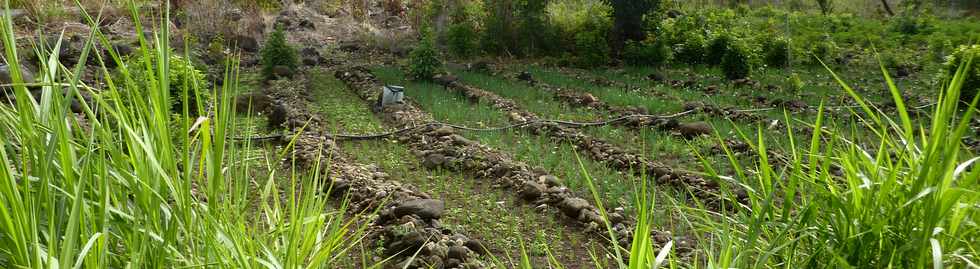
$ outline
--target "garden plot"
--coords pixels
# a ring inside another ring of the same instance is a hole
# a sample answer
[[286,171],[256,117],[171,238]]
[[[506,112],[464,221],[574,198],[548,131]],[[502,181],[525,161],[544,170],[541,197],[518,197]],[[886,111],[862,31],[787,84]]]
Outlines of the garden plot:
[[[446,213],[440,220],[443,226],[452,228],[484,243],[491,255],[497,258],[508,267],[516,266],[513,259],[521,256],[520,250],[523,244],[536,264],[546,264],[550,255],[563,264],[594,264],[588,253],[592,251],[601,251],[602,242],[584,234],[561,222],[565,220],[538,213],[539,209],[522,206],[519,199],[490,183],[475,179],[468,175],[444,169],[429,169],[421,165],[421,160],[414,155],[409,148],[393,139],[376,139],[372,140],[341,140],[336,144],[345,152],[357,152],[348,156],[357,162],[373,164],[388,174],[391,180],[416,186],[436,199],[445,201]],[[369,107],[357,96],[345,88],[344,84],[323,70],[312,71],[309,88],[314,99],[319,114],[334,125],[330,130],[331,133],[353,133],[362,134],[383,132],[382,122],[374,116]]]
[[488,266],[478,258],[478,253],[485,253],[487,248],[480,242],[441,225],[439,221],[445,214],[445,203],[407,183],[390,180],[389,174],[375,166],[354,162],[336,143],[336,139],[326,134],[327,122],[311,109],[307,79],[305,74],[298,74],[292,81],[278,80],[271,83],[267,92],[274,106],[285,112],[283,116],[268,113],[269,118],[284,117],[282,125],[288,127],[294,134],[281,136],[280,144],[292,144],[292,152],[288,153],[286,162],[304,170],[317,171],[328,176],[331,182],[320,185],[326,193],[349,204],[349,211],[358,214],[378,214],[367,234],[369,240],[382,244],[384,257],[396,257],[391,263],[402,265],[429,266],[437,264],[452,266],[483,267]]
[[[662,183],[669,183],[684,187],[701,200],[715,207],[722,205],[719,194],[720,187],[717,183],[692,174],[678,171],[662,164],[650,161],[643,157],[626,151],[605,141],[594,138],[578,130],[555,123],[533,124],[527,128],[531,132],[547,134],[557,140],[567,142],[577,146],[594,160],[600,160],[612,168],[631,172],[642,178],[651,177]],[[446,88],[458,92],[474,102],[482,100],[507,113],[511,121],[518,123],[536,121],[541,119],[536,114],[525,110],[513,101],[502,97],[490,92],[454,81],[446,82]]]
[[[423,159],[423,165],[431,167],[439,167],[460,169],[484,178],[488,178],[513,190],[522,198],[535,204],[553,207],[565,215],[574,219],[584,226],[586,231],[603,235],[601,223],[608,223],[611,235],[615,235],[619,245],[626,245],[631,239],[631,220],[620,212],[612,211],[607,218],[602,217],[604,213],[584,199],[577,197],[552,176],[515,161],[506,155],[455,134],[454,128],[441,124],[433,124],[425,118],[432,118],[409,102],[403,105],[388,107],[383,112],[385,120],[395,126],[425,126],[416,132],[406,132],[398,140],[411,146]],[[352,68],[336,72],[338,78],[343,81],[364,100],[370,103],[381,84],[368,70],[361,68]],[[672,239],[667,232],[653,231],[653,239],[661,245]]]

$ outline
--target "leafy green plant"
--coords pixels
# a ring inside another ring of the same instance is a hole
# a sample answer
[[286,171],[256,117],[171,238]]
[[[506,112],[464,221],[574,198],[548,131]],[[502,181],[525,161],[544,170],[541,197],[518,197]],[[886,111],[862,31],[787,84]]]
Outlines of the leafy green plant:
[[822,40],[812,44],[809,48],[809,53],[808,58],[810,63],[815,65],[819,65],[821,61],[828,61],[836,58],[839,50],[835,42],[828,40]]
[[[229,136],[249,132],[236,126],[231,97],[237,90],[237,66],[232,62],[225,66],[228,75],[214,99],[215,110],[201,117],[191,117],[188,110],[171,126],[170,85],[179,85],[185,93],[205,85],[172,81],[174,69],[166,25],[156,25],[153,36],[157,42],[148,42],[140,34],[141,48],[136,52],[154,63],[127,66],[115,52],[109,54],[119,67],[119,75],[113,77],[104,65],[48,66],[59,62],[60,51],[37,50],[45,76],[39,76],[45,85],[37,106],[31,100],[29,90],[22,83],[12,86],[17,96],[15,106],[0,105],[0,190],[0,263],[10,268],[96,268],[151,267],[174,268],[203,265],[240,268],[252,268],[269,266],[326,268],[349,267],[339,262],[350,254],[345,251],[358,242],[366,228],[353,217],[346,221],[344,207],[329,208],[320,192],[324,187],[318,173],[280,173],[274,164],[264,173],[249,142],[232,141]],[[5,63],[18,74],[17,48],[11,17],[3,16],[0,28]],[[90,42],[85,43],[82,55],[91,55],[95,44],[111,49],[107,36],[102,35],[95,20],[83,12],[84,19],[92,26]],[[93,71],[106,84],[97,91],[78,82],[82,74]],[[84,113],[70,113],[68,96],[78,100]],[[271,151],[267,163],[276,163],[284,156]],[[134,17],[140,17],[135,6],[129,7]],[[142,24],[137,20],[135,32],[142,33]],[[80,98],[83,92],[91,93],[91,100]],[[96,60],[81,56],[83,62]],[[14,74],[14,83],[22,79]]]
[[906,35],[927,34],[934,30],[933,28],[931,19],[926,16],[916,16],[912,14],[904,14],[893,18],[890,22],[893,31]]
[[450,26],[446,33],[446,39],[450,52],[454,55],[458,57],[466,58],[471,56],[477,52],[478,46],[479,34],[476,28],[477,26],[475,22],[462,6],[457,8],[453,15],[453,19],[454,23]]
[[750,49],[746,45],[741,42],[735,42],[730,45],[727,52],[721,58],[720,66],[727,79],[734,79],[747,78],[752,70],[751,53]]
[[641,42],[631,41],[627,42],[623,52],[623,58],[626,63],[638,66],[656,66],[664,64],[667,62],[670,56],[670,50],[663,41],[655,40],[652,36]]
[[714,38],[706,48],[705,60],[707,64],[712,65],[717,65],[721,64],[723,59],[727,53],[731,50],[733,45],[736,41],[736,38],[727,32],[723,32]]
[[765,41],[762,48],[764,62],[767,66],[779,68],[788,66],[790,62],[790,42],[786,38],[773,36],[769,36]]
[[[170,55],[168,63],[170,70],[168,74],[169,88],[168,93],[172,112],[179,114],[186,108],[190,114],[194,116],[199,115],[204,112],[207,100],[210,100],[210,95],[207,90],[207,85],[204,74],[195,67],[191,61],[183,57],[175,55]],[[135,77],[145,77],[147,73],[153,72],[159,68],[160,63],[157,54],[138,54],[128,60],[130,76]],[[135,88],[146,88],[150,87],[148,80],[135,80]],[[135,89],[131,88],[129,92],[135,92]]]
[[286,68],[290,74],[295,72],[298,67],[299,63],[298,57],[296,49],[287,43],[284,32],[281,26],[277,26],[275,30],[270,35],[260,52],[262,68],[262,74],[265,79],[269,80],[277,78],[276,68]]
[[578,59],[577,64],[583,67],[594,67],[607,64],[610,59],[610,48],[607,39],[606,31],[598,29],[591,29],[591,30],[580,32],[575,35],[575,42]]
[[431,80],[436,73],[439,72],[442,67],[442,62],[439,60],[437,51],[435,50],[433,37],[431,31],[427,29],[423,29],[420,34],[421,35],[419,43],[410,53],[409,58],[408,75],[417,80]]
[[[802,127],[787,126],[787,133],[797,132],[797,128],[814,129],[808,142],[800,143],[790,136],[789,160],[777,166],[761,129],[753,136],[737,131],[758,155],[758,163],[751,167],[739,166],[730,182],[748,188],[744,215],[715,221],[707,213],[693,221],[705,225],[701,229],[720,242],[720,249],[710,249],[709,267],[719,268],[768,267],[865,267],[888,266],[912,268],[968,267],[976,262],[979,253],[976,248],[980,227],[972,224],[977,215],[976,203],[980,200],[979,185],[980,172],[975,163],[978,159],[960,141],[974,115],[977,98],[971,99],[970,109],[961,109],[960,96],[966,70],[970,68],[970,58],[965,59],[950,80],[936,95],[941,97],[930,118],[918,124],[913,122],[899,89],[882,67],[888,90],[897,107],[897,112],[878,111],[834,73],[832,75],[844,90],[859,106],[855,116],[865,119],[859,122],[878,141],[868,144],[851,140],[847,127],[832,126],[821,106],[815,120]],[[710,174],[721,179],[710,163],[703,161]],[[723,145],[725,153],[736,163],[734,153]]]
[[691,65],[696,65],[704,63],[706,52],[706,41],[703,35],[696,33],[688,33],[683,35],[683,43],[677,43],[673,48],[674,61],[684,63]]
[[[958,47],[947,59],[943,66],[942,71],[941,78],[944,83],[952,83],[958,72],[961,67],[971,60],[980,57],[980,45],[964,45]],[[973,99],[980,91],[980,64],[975,64],[969,65],[962,71],[961,101],[968,102]]]

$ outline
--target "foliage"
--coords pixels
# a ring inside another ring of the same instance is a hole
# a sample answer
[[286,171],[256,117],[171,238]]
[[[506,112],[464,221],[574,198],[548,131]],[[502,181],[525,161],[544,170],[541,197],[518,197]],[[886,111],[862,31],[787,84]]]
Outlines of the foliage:
[[820,9],[822,14],[826,15],[830,14],[833,10],[833,0],[816,0]]
[[418,45],[411,52],[409,56],[409,62],[408,73],[413,79],[420,80],[431,80],[436,73],[442,68],[442,64],[438,57],[438,54],[434,45],[434,37],[433,37],[430,29],[423,29],[420,34],[420,40]]
[[541,52],[546,49],[548,44],[553,42],[548,34],[550,27],[546,23],[546,13],[547,0],[525,0],[517,2],[517,15],[520,22],[518,31],[518,36],[522,37],[518,43],[524,55],[533,55]]
[[575,51],[575,37],[579,32],[586,31],[598,25],[604,25],[611,24],[611,18],[612,8],[602,0],[569,0],[567,1],[552,1],[547,5],[546,10],[548,21],[556,36],[556,43],[565,45],[559,45],[558,49],[564,51]]
[[767,66],[779,68],[788,66],[790,62],[790,42],[785,38],[774,36],[768,36],[766,40],[764,41],[762,49],[763,55],[763,60]]
[[586,67],[594,67],[606,64],[610,61],[610,48],[607,39],[606,31],[599,28],[579,32],[579,33],[575,35],[575,41],[577,54],[578,58],[577,62],[579,66]]
[[703,35],[696,33],[690,32],[684,35],[683,42],[676,44],[673,49],[674,59],[676,62],[685,63],[691,65],[696,65],[704,63],[706,52],[706,41]]
[[[723,246],[707,268],[792,267],[835,268],[842,267],[889,267],[916,268],[969,267],[977,260],[976,238],[980,238],[980,227],[973,225],[980,196],[976,191],[980,186],[980,172],[973,156],[961,140],[974,116],[973,108],[962,110],[959,101],[961,83],[950,83],[934,94],[943,97],[923,123],[913,123],[898,86],[889,77],[885,79],[888,90],[897,107],[897,112],[880,112],[836,75],[831,73],[845,92],[859,107],[852,117],[862,119],[857,127],[836,127],[823,111],[806,126],[786,126],[787,133],[794,133],[799,128],[822,130],[809,135],[810,139],[791,144],[789,158],[784,165],[770,165],[776,158],[761,130],[740,133],[758,157],[753,166],[738,167],[734,184],[759,186],[749,188],[745,214],[730,220],[713,221],[713,216],[703,214],[700,230]],[[873,137],[880,140],[870,145],[850,140],[849,129],[875,130]],[[720,176],[707,161],[702,161],[712,177]],[[735,153],[723,145],[725,154],[736,164]],[[963,73],[956,73],[954,81],[961,81]],[[786,114],[787,124],[794,121]]]
[[262,48],[260,52],[262,68],[262,74],[265,79],[276,79],[275,68],[280,65],[287,68],[293,73],[298,67],[299,60],[296,49],[287,43],[282,27],[278,27],[271,34]]
[[[17,97],[15,106],[0,106],[0,192],[0,264],[6,268],[174,268],[206,264],[222,267],[247,268],[265,267],[273,264],[290,268],[329,268],[348,267],[338,262],[351,254],[344,251],[359,241],[365,228],[356,216],[346,220],[347,212],[327,206],[318,174],[280,172],[275,164],[266,172],[258,166],[262,159],[248,143],[234,143],[230,137],[250,131],[236,125],[230,94],[217,96],[213,112],[196,118],[182,111],[179,124],[171,125],[166,85],[173,72],[185,72],[168,65],[150,68],[118,62],[119,74],[111,77],[107,68],[90,66],[101,81],[108,82],[98,91],[88,91],[79,81],[82,75],[65,68],[42,66],[52,76],[43,76],[47,93],[40,106],[34,105],[25,86],[14,86]],[[17,47],[12,24],[1,23],[5,62],[14,71],[22,64],[15,58]],[[174,62],[168,49],[155,46],[164,42],[152,42],[136,51],[146,58],[168,63]],[[62,92],[75,96],[91,92],[91,100],[77,99],[85,111],[79,114],[68,112],[68,101]],[[218,93],[237,93],[236,75],[230,75]],[[168,41],[167,27],[160,27],[159,38]],[[107,39],[92,39],[100,46],[111,46]],[[228,73],[237,74],[237,67],[226,66]],[[279,160],[282,156],[270,151],[271,159]],[[41,51],[41,58],[48,58],[48,52]]]
[[664,64],[667,62],[670,56],[670,48],[661,40],[656,40],[653,36],[649,36],[647,39],[641,42],[632,41],[628,41],[624,49],[622,57],[626,63],[637,66],[656,66]]
[[734,42],[729,45],[726,53],[722,57],[720,64],[720,66],[727,79],[734,79],[747,78],[752,70],[752,65],[751,52],[747,45],[742,42]]
[[513,18],[512,0],[484,0],[484,6],[488,15],[484,18],[483,25],[483,34],[480,40],[480,44],[483,50],[489,53],[500,54],[504,54],[509,51],[514,47],[514,41],[516,38],[514,31],[512,22]]
[[465,6],[457,6],[452,17],[453,24],[449,28],[446,34],[446,39],[450,52],[454,55],[465,58],[473,55],[477,52],[478,46],[479,34],[476,29],[477,25],[471,15],[467,13]]
[[915,16],[911,14],[904,14],[893,18],[890,22],[893,31],[906,35],[928,34],[933,31],[931,19],[926,16]]
[[706,49],[706,53],[705,58],[706,63],[710,65],[717,65],[721,64],[722,59],[727,55],[732,46],[735,41],[735,37],[730,34],[726,32],[722,32],[713,39],[710,43]]
[[962,101],[967,102],[971,101],[980,91],[980,63],[978,63],[980,55],[980,45],[962,45],[957,48],[947,59],[943,66],[941,77],[944,82],[950,82],[957,73],[957,69],[964,65],[972,59],[972,65],[966,66],[962,74],[963,78],[961,96]]
[[[190,60],[180,56],[172,55],[169,58],[169,70],[168,74],[169,86],[168,94],[172,104],[171,109],[173,113],[180,114],[184,107],[184,100],[188,100],[187,105],[190,114],[196,116],[204,111],[203,103],[198,101],[209,100],[209,95],[207,91],[205,77],[202,72],[195,67]],[[134,77],[148,77],[147,73],[152,73],[160,67],[157,54],[146,54],[146,56],[139,55],[129,58],[128,63],[130,74]],[[135,80],[136,84],[134,88],[146,88],[151,87],[148,80]],[[128,92],[134,91],[131,87]]]
[[812,44],[809,49],[809,54],[807,57],[810,61],[811,64],[819,65],[819,61],[827,61],[836,58],[839,49],[836,44],[836,43],[830,40],[822,40]]
[[619,44],[623,44],[627,41],[640,41],[645,39],[646,35],[644,27],[644,17],[654,11],[659,11],[660,4],[660,0],[608,0],[613,10],[613,19],[614,23],[612,28],[615,34],[615,41]]

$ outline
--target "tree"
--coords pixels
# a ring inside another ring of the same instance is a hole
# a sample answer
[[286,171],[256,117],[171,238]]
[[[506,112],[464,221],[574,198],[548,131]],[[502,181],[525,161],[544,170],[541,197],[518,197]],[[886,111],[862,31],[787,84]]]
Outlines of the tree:
[[498,54],[503,54],[509,52],[512,47],[514,37],[512,21],[513,17],[512,0],[484,0],[484,6],[487,12],[487,15],[484,21],[484,34],[481,39],[481,46],[485,51]]
[[441,69],[442,64],[438,57],[438,53],[435,49],[434,38],[431,30],[427,28],[423,28],[420,33],[421,37],[420,42],[416,48],[409,54],[409,74],[413,79],[420,80],[431,80],[434,75]]
[[271,34],[266,43],[260,52],[263,76],[267,79],[274,79],[276,76],[276,69],[283,67],[287,68],[289,73],[294,73],[298,65],[298,58],[296,50],[288,44],[285,38],[285,34],[281,26],[277,26],[275,31]]
[[826,15],[830,14],[833,8],[833,5],[832,0],[817,0],[820,9],[822,14]]
[[608,0],[613,8],[613,15],[614,19],[613,30],[615,34],[615,44],[617,48],[621,48],[624,43],[629,40],[636,41],[641,41],[646,38],[646,34],[644,30],[644,16],[660,6],[660,0]]
[[520,4],[518,11],[520,22],[518,31],[521,37],[520,44],[526,54],[532,54],[540,51],[542,47],[547,41],[547,35],[543,34],[548,30],[544,20],[546,15],[545,9],[549,0],[524,0],[519,2]]
[[885,10],[889,15],[890,16],[894,16],[894,13],[891,8],[887,0],[881,0],[882,5]]

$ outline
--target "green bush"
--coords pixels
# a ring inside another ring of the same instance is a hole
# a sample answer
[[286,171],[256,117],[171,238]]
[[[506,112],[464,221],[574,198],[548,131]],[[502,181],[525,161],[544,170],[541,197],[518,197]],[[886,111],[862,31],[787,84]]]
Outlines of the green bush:
[[819,65],[819,61],[823,61],[825,62],[834,58],[836,58],[836,55],[839,49],[836,44],[832,41],[828,40],[824,40],[813,43],[810,47],[808,51],[809,51],[808,59],[811,64]]
[[723,72],[728,79],[739,79],[748,77],[752,69],[751,60],[751,52],[747,46],[741,42],[734,42],[729,45],[727,52],[722,57],[720,64]]
[[[195,67],[190,60],[180,56],[174,55],[170,55],[170,59],[169,63],[170,71],[168,75],[169,85],[169,93],[172,112],[180,114],[183,110],[184,90],[186,84],[189,113],[192,115],[198,115],[201,110],[197,101],[197,97],[201,97],[201,100],[208,100],[209,95],[205,89],[207,88],[204,74]],[[147,71],[147,63],[152,68],[152,72],[157,73],[157,63],[156,54],[150,54],[149,58],[143,57],[142,55],[134,56],[127,61],[128,69],[131,77],[140,78],[149,78]],[[147,79],[135,79],[136,86],[145,89],[155,87],[148,84]],[[155,83],[160,83],[159,80]]]
[[790,43],[787,39],[780,37],[770,37],[763,43],[763,55],[765,64],[770,67],[779,68],[788,66],[790,60],[789,56],[790,50]]
[[670,55],[670,51],[664,43],[659,40],[656,40],[652,37],[648,37],[647,39],[641,42],[631,41],[627,42],[623,52],[623,60],[628,64],[636,66],[656,66],[666,63]]
[[893,31],[906,35],[926,34],[932,31],[932,23],[929,17],[924,16],[902,15],[892,19],[891,24]]
[[450,52],[455,56],[465,58],[472,56],[477,52],[478,43],[477,43],[479,36],[473,23],[469,21],[465,21],[450,26],[446,34],[446,40]]
[[706,41],[703,35],[696,33],[688,32],[690,33],[683,34],[682,41],[675,44],[673,48],[674,61],[681,63],[685,63],[691,65],[697,65],[704,62],[706,51],[705,49],[706,45]]
[[725,56],[735,40],[735,38],[729,34],[723,33],[713,39],[707,48],[705,59],[706,63],[710,65],[717,65],[721,64],[721,59]]
[[452,22],[445,34],[445,40],[450,52],[455,56],[465,58],[472,56],[477,52],[479,44],[478,42],[480,38],[476,23],[477,15],[473,13],[478,12],[470,10],[474,8],[472,4],[465,4],[461,3],[455,7],[451,18]]
[[961,91],[961,100],[965,102],[970,102],[980,91],[980,63],[978,63],[980,55],[980,45],[974,45],[968,46],[964,45],[958,47],[947,59],[943,67],[941,77],[944,82],[949,81],[956,72],[958,67],[967,59],[972,59],[972,66],[968,66]]
[[284,32],[281,27],[277,27],[275,31],[273,31],[260,52],[262,68],[262,74],[265,79],[275,79],[275,70],[276,66],[283,66],[289,69],[290,73],[295,72],[299,62],[296,49],[287,43]]
[[578,52],[578,65],[584,67],[594,67],[606,64],[609,62],[610,54],[610,48],[607,39],[606,31],[604,31],[597,29],[580,32],[575,36],[576,51]]
[[420,34],[421,38],[419,44],[411,52],[409,56],[409,74],[413,79],[420,80],[431,80],[434,75],[441,69],[442,64],[438,57],[437,51],[435,50],[434,41],[431,31],[424,27]]

